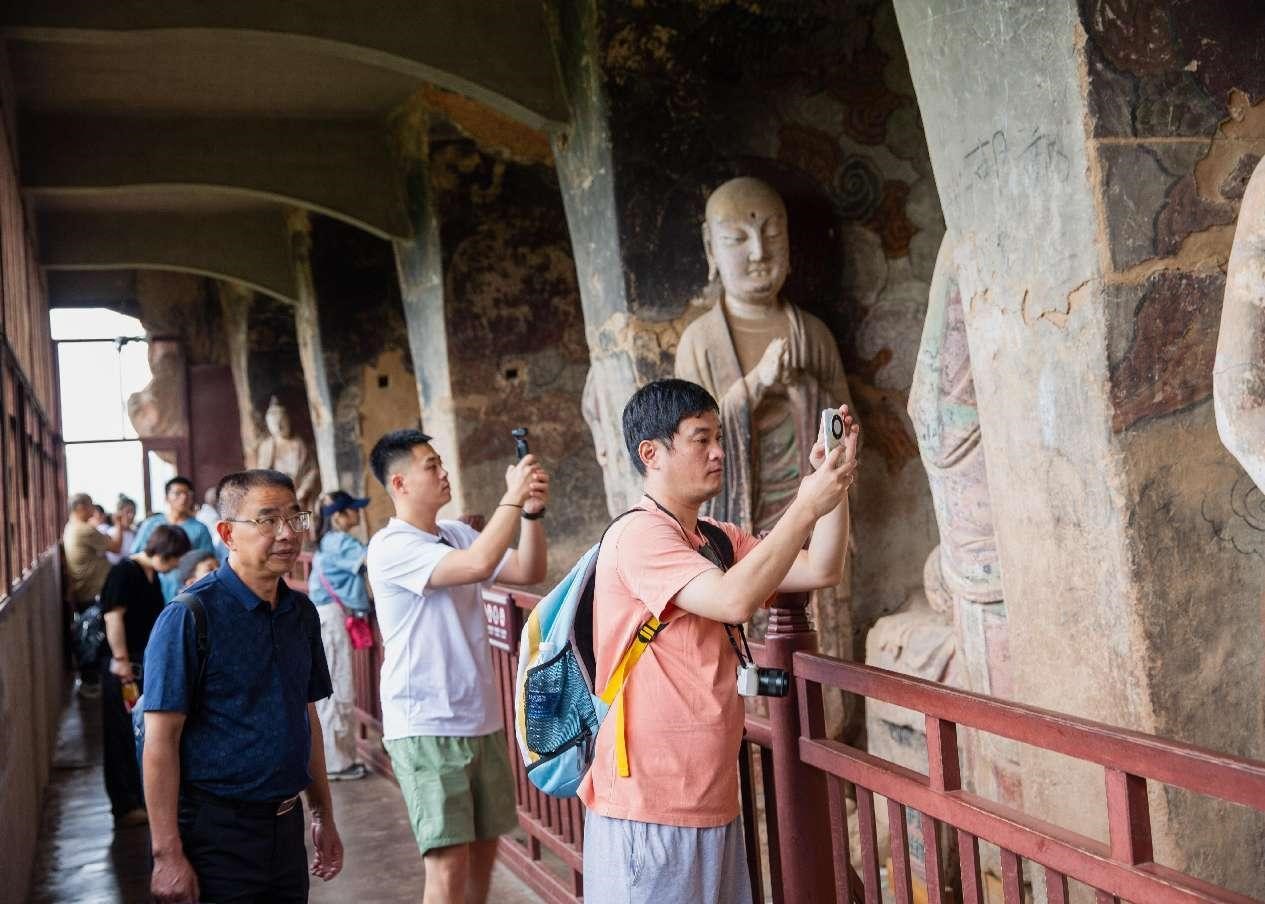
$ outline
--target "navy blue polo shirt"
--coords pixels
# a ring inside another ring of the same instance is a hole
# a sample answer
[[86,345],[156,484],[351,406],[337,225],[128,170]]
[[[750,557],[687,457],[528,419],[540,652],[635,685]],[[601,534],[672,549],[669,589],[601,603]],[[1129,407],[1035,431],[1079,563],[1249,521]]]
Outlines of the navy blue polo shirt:
[[[330,696],[332,688],[319,630],[319,618],[311,601],[281,581],[275,609],[253,593],[227,563],[186,590],[197,595],[205,608],[209,649],[205,678],[196,713],[190,714],[184,726],[181,744],[181,780],[211,794],[239,800],[278,800],[297,794],[312,782],[308,769],[311,747],[306,704]],[[144,711],[188,712],[198,667],[195,618],[188,607],[168,604],[158,617],[145,652]]]

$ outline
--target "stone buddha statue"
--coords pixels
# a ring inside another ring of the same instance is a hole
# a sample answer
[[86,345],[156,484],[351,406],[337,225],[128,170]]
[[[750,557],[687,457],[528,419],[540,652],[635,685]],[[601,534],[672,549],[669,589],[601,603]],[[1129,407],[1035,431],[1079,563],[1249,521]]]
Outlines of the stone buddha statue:
[[1265,493],[1265,165],[1264,161],[1257,164],[1244,192],[1228,264],[1218,341],[1213,371],[1214,404],[1217,427],[1221,440],[1261,491]]
[[789,270],[790,258],[786,208],[781,198],[768,184],[753,178],[735,178],[718,187],[707,200],[702,235],[712,282],[719,278],[722,290],[719,302],[684,330],[675,356],[675,375],[702,385],[718,400],[724,433],[726,481],[724,491],[704,507],[703,514],[733,522],[757,534],[771,528],[793,500],[801,478],[809,472],[808,457],[819,430],[820,411],[852,401],[836,340],[822,321],[780,297]]
[[264,416],[269,435],[261,441],[256,454],[256,467],[269,468],[283,472],[293,479],[300,507],[305,510],[312,510],[319,490],[319,472],[312,449],[303,439],[293,434],[287,410],[274,395],[271,400]]

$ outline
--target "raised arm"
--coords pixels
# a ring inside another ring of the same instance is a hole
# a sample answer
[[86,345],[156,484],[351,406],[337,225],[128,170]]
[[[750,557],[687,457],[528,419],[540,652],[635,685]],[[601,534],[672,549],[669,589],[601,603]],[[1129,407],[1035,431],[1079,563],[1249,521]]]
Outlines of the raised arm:
[[840,507],[855,470],[855,459],[846,459],[846,447],[841,446],[832,451],[825,459],[822,467],[802,481],[795,499],[767,537],[727,572],[712,568],[700,574],[679,591],[673,601],[678,608],[714,620],[737,625],[749,619],[781,585],[803,551],[804,542],[820,518]]
[[[819,519],[815,527],[807,550],[798,554],[786,577],[777,588],[781,592],[804,592],[837,585],[843,577],[845,554],[849,544],[851,523],[849,497],[846,488],[842,500],[834,509]],[[849,473],[848,482],[850,486],[857,467],[857,452],[860,441],[860,429],[847,405],[840,405],[839,412],[845,424],[844,467]],[[820,467],[825,455],[820,439],[810,454],[810,462],[814,468]]]
[[[524,585],[539,583],[545,579],[547,572],[547,541],[542,519],[522,519],[519,546],[512,551],[509,559],[500,574],[500,579],[506,583]],[[544,511],[548,502],[548,475],[542,469],[538,472],[544,482],[543,489],[532,493],[524,504],[524,514],[532,514]]]
[[433,587],[447,587],[486,581],[492,576],[512,541],[527,500],[534,494],[547,493],[548,478],[538,465],[534,455],[529,455],[506,470],[507,490],[482,532],[468,549],[455,550],[445,555],[432,572],[429,583]]

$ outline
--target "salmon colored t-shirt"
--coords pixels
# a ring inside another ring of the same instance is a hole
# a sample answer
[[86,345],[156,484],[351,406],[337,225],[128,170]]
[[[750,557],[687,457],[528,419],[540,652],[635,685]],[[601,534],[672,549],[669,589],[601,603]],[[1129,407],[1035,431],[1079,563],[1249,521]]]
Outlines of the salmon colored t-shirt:
[[[588,809],[607,817],[686,827],[717,827],[735,820],[739,813],[738,756],[746,711],[736,688],[737,659],[722,624],[678,609],[672,602],[680,590],[694,578],[715,566],[697,550],[705,544],[698,534],[688,539],[677,521],[643,497],[640,511],[618,520],[605,536],[597,564],[593,614],[596,661],[595,687],[603,688],[642,624],[653,614],[667,623],[632,670],[623,691],[630,776],[620,778],[616,765],[614,716],[605,719],[598,734],[594,761],[579,789],[579,797]],[[733,545],[736,561],[741,560],[759,541],[733,524],[719,523]]]

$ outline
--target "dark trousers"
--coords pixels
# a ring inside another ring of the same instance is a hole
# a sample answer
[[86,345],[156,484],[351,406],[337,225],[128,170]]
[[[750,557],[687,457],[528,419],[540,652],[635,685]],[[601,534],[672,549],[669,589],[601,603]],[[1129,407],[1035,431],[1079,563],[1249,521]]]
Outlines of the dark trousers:
[[264,815],[256,811],[243,811],[224,804],[192,799],[182,792],[179,803],[178,822],[183,851],[198,877],[201,904],[302,904],[308,900],[309,877],[304,837],[305,822],[301,803],[282,816]]
[[143,806],[143,789],[136,754],[136,747],[131,717],[124,706],[119,679],[108,671],[108,666],[101,671],[101,687],[103,754],[103,768],[106,790],[110,800],[112,813],[116,817]]

